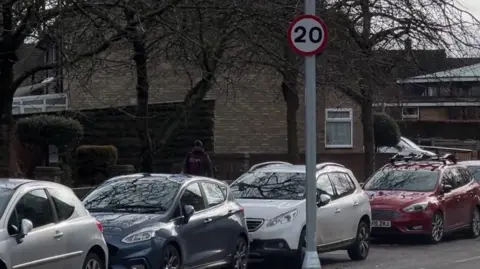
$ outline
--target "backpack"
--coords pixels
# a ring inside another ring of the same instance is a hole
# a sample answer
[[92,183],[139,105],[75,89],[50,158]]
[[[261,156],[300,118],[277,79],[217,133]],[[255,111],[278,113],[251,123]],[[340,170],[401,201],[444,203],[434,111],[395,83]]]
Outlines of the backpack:
[[188,173],[194,175],[202,175],[203,173],[203,156],[199,156],[199,154],[192,153],[190,154],[189,154],[187,162],[188,168]]

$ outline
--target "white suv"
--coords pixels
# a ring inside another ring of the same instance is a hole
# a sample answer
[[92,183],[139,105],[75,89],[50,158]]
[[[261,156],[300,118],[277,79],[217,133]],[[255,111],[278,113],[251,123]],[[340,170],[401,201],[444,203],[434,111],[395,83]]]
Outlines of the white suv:
[[[294,260],[297,265],[301,264],[306,247],[305,238],[306,210],[305,195],[305,166],[281,162],[265,162],[254,166],[231,184],[231,190],[238,202],[244,207],[250,236],[253,240],[250,247],[251,258],[270,258],[289,257],[290,261]],[[342,165],[334,163],[321,163],[316,166],[317,206],[317,228],[316,233],[317,251],[326,252],[337,250],[347,250],[349,257],[353,260],[362,260],[367,258],[369,251],[369,242],[371,215],[371,210],[368,197],[364,192],[351,171]]]

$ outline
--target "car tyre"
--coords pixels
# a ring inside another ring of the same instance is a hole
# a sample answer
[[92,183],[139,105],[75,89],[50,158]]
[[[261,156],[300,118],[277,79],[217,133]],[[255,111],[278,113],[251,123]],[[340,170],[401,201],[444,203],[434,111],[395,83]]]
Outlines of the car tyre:
[[433,244],[437,244],[442,241],[444,234],[444,218],[442,213],[438,212],[436,212],[432,217],[432,227],[431,232],[429,236],[429,242]]
[[232,261],[230,267],[229,265],[229,269],[247,269],[248,262],[249,248],[248,242],[247,239],[243,236],[239,236],[235,242],[235,245],[234,250],[232,254]]
[[86,257],[83,264],[83,269],[103,269],[105,268],[102,260],[96,253],[90,252],[89,252]]
[[304,257],[306,252],[306,230],[307,229],[303,228],[300,235],[298,244],[297,251],[295,254],[295,255],[291,261],[292,268],[297,269],[298,269],[302,268],[303,262]]
[[355,241],[353,245],[347,249],[348,254],[350,259],[356,261],[364,260],[368,257],[370,246],[370,227],[367,222],[361,220],[358,225],[357,232],[357,233]]
[[160,268],[163,269],[181,269],[183,268],[181,256],[178,249],[173,244],[169,244],[164,248],[163,253],[163,258],[162,263]]
[[476,238],[480,236],[480,210],[476,205],[472,211],[471,222],[471,224],[468,231],[468,237],[472,238]]

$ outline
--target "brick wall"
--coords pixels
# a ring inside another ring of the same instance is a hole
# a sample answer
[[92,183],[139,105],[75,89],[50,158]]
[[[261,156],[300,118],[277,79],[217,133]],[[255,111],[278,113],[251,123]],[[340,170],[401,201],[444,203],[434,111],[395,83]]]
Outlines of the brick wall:
[[[287,152],[286,117],[286,106],[280,91],[281,78],[275,71],[267,69],[244,68],[243,74],[224,72],[219,74],[213,89],[206,98],[215,99],[215,119],[214,140],[216,153],[283,153]],[[135,71],[130,55],[121,50],[108,53],[105,57],[116,60],[114,63],[100,62],[85,64],[83,70],[78,69],[70,72],[66,81],[65,86],[69,93],[71,109],[83,109],[132,105],[136,103],[135,86]],[[187,67],[173,64],[163,60],[156,59],[149,62],[150,98],[151,103],[183,100],[185,92],[199,79],[199,70],[193,67]],[[327,151],[338,153],[343,152],[362,151],[362,139],[361,124],[358,119],[359,111],[346,96],[339,95],[327,90],[326,99],[319,94],[317,113],[318,151],[325,152],[324,143],[324,114],[325,108],[354,107],[353,115],[356,120],[354,126],[354,149],[336,149]],[[298,114],[298,130],[300,151],[304,149],[303,129],[304,119],[304,110],[303,90],[299,92],[301,102]]]

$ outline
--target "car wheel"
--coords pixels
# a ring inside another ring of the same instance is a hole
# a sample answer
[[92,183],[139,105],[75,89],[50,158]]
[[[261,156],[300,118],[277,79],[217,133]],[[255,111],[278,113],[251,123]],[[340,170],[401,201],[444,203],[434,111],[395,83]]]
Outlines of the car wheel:
[[246,269],[247,267],[249,250],[248,249],[248,242],[243,236],[239,236],[236,241],[234,252],[232,256],[232,260],[230,268],[233,269]]
[[294,269],[298,269],[302,268],[303,262],[304,257],[306,252],[306,230],[304,227],[299,237],[298,247],[297,248],[297,252],[295,253],[295,257],[289,257],[288,262]]
[[82,269],[104,269],[103,261],[100,258],[97,254],[91,252],[89,253],[88,253],[84,261]]
[[349,256],[351,260],[359,261],[360,260],[364,260],[368,257],[370,246],[369,238],[370,234],[370,226],[364,221],[360,221],[359,225],[358,223],[357,234],[356,239],[354,244],[348,249],[347,250]]
[[163,252],[163,259],[161,269],[181,269],[182,267],[182,263],[180,254],[177,248],[173,245],[169,244],[165,248]]
[[480,211],[478,207],[476,206],[475,206],[472,212],[471,223],[470,227],[468,231],[468,236],[471,238],[476,238],[480,236]]
[[431,233],[429,237],[429,241],[434,244],[435,244],[439,243],[442,239],[444,234],[444,220],[443,215],[439,212],[437,212],[433,215],[432,220],[432,226]]

